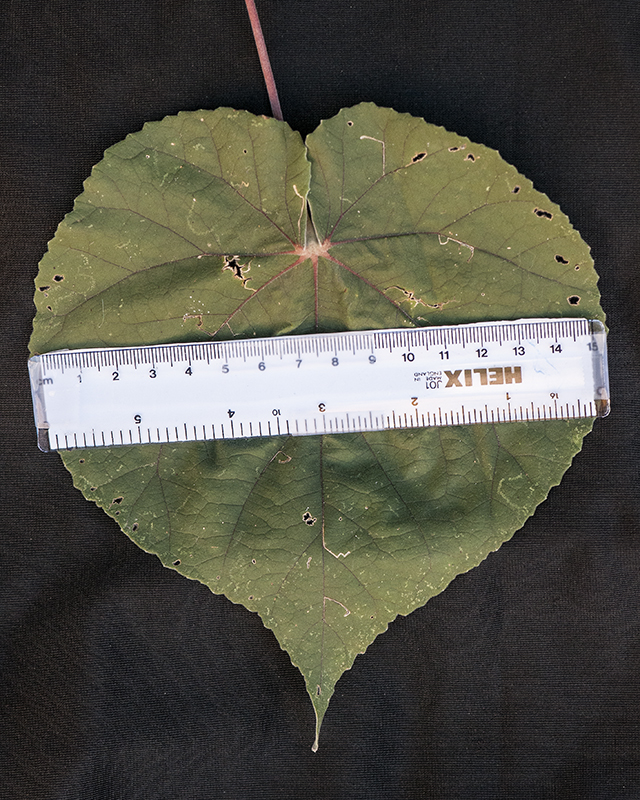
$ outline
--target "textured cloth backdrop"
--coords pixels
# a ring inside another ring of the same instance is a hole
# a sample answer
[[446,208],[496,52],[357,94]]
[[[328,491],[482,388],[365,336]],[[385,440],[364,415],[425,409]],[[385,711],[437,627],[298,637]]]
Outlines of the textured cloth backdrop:
[[286,121],[305,135],[342,107],[366,100],[412,113],[494,148],[561,206],[592,249],[609,326],[612,416],[597,423],[565,479],[514,539],[420,610],[393,623],[341,679],[324,722],[320,750],[312,754],[313,712],[301,676],[256,616],[162,567],[157,559],[138,550],[104,513],[80,497],[57,456],[36,449],[26,368],[34,278],[45,247],[103,150],[150,120],[187,110],[224,105],[269,114],[267,98],[243,0],[28,0],[3,5],[0,35],[0,355],[2,482],[0,549],[1,795],[9,800],[272,800],[380,800],[636,800],[640,795],[640,521],[638,444],[640,188],[640,11],[630,0],[541,0],[537,3],[460,0],[257,0]]

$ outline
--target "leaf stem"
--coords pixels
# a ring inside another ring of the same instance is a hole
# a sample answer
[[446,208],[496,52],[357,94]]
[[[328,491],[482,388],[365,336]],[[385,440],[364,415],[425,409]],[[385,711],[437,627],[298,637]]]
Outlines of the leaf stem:
[[245,4],[248,12],[264,78],[270,102],[273,117],[278,120],[282,121],[283,117],[276,86],[257,10],[254,0],[245,0]]

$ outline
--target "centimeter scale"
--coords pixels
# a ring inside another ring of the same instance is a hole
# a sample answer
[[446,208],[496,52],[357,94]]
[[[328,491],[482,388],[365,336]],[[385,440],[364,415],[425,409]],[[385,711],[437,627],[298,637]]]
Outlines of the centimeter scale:
[[56,351],[30,358],[29,367],[39,448],[45,450],[291,435],[310,435],[474,424],[602,417],[610,413],[605,328],[600,321],[581,319],[531,319],[411,329],[394,329],[262,338],[199,343]]

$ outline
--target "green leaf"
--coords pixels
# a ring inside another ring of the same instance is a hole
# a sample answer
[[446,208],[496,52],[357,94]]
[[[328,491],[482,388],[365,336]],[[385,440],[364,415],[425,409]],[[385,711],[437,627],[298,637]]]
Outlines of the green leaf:
[[[553,316],[603,317],[589,250],[562,212],[494,151],[408,115],[362,103],[325,122],[304,142],[284,123],[229,109],[184,113],[151,124],[108,150],[50,244],[38,274],[32,350],[137,344]],[[316,739],[337,679],[398,614],[409,614],[510,538],[563,476],[592,421],[559,421],[313,437],[264,439],[62,452],[77,487],[109,513],[138,545],[174,569],[258,613],[304,675],[317,717]]]

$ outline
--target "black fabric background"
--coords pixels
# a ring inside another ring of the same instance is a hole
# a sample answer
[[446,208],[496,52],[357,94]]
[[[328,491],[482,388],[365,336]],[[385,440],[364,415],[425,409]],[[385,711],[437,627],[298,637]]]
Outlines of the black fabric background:
[[176,574],[136,548],[107,516],[81,497],[57,457],[36,449],[26,366],[34,278],[45,247],[103,150],[149,120],[186,110],[225,105],[270,113],[243,0],[5,0],[0,7],[0,371],[2,430],[0,569],[1,747],[0,796],[13,800],[298,800],[410,800],[638,800],[640,794],[640,521],[638,432],[640,192],[640,11],[636,0],[343,0],[258,0],[286,120],[305,135],[341,108],[366,99],[414,114],[495,148],[564,209],[593,250],[609,325],[612,415],[597,424],[564,480],[515,538],[419,611],[394,622],[341,679],[323,725],[320,751],[312,754],[314,716],[301,676],[258,617]]

